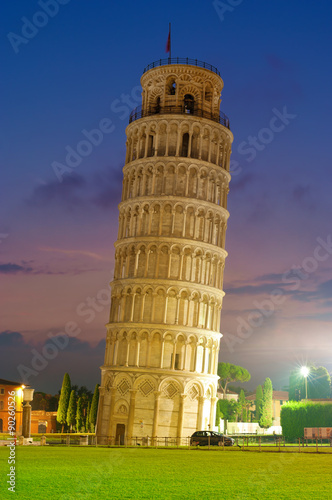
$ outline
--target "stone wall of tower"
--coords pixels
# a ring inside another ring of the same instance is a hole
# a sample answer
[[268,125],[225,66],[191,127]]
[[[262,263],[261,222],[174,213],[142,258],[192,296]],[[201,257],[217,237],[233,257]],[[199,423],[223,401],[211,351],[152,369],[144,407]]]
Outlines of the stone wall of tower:
[[123,429],[127,439],[146,436],[179,437],[191,435],[195,430],[214,426],[219,344],[220,315],[223,296],[223,274],[226,256],[225,237],[228,216],[227,197],[230,178],[229,161],[233,136],[226,125],[219,123],[220,92],[224,83],[218,75],[206,69],[185,65],[166,65],[149,70],[142,77],[143,107],[127,127],[127,150],[123,176],[122,200],[119,206],[119,231],[115,249],[115,263],[110,315],[107,331],[105,361],[103,365],[97,428],[99,439],[116,438]]

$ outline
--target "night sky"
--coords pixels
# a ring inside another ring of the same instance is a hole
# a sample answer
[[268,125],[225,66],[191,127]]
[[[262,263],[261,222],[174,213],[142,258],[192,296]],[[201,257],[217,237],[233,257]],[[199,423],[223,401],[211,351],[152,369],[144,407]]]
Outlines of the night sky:
[[[0,264],[1,284],[0,377],[20,381],[23,370],[29,369],[28,382],[37,390],[57,392],[65,372],[69,372],[73,383],[93,388],[100,379],[109,309],[109,282],[113,276],[114,254],[125,151],[125,130],[130,110],[140,104],[140,79],[144,66],[164,56],[169,20],[172,24],[172,56],[197,58],[218,67],[225,84],[221,109],[229,117],[234,138],[231,168],[233,173],[227,207],[230,212],[226,241],[227,257],[224,284],[226,294],[222,311],[220,359],[247,367],[253,378],[246,388],[254,388],[269,375],[276,390],[288,384],[289,370],[310,362],[332,369],[332,307],[331,87],[332,5],[328,2],[276,0],[254,0],[135,2],[45,0],[47,15],[40,2],[20,0],[1,4],[1,105]],[[80,157],[71,153],[92,129],[100,128],[101,122],[108,125],[107,131]],[[56,348],[49,338],[64,331],[65,327],[72,332],[68,345]],[[47,359],[39,357],[48,342]],[[60,176],[59,164],[68,167]]]

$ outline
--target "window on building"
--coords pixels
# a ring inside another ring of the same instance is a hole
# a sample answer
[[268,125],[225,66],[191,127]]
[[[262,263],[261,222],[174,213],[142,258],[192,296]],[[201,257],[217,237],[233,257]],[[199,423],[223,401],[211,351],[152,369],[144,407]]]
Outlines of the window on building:
[[0,388],[0,395],[4,395],[5,391],[4,388]]
[[[180,369],[180,354],[175,354],[174,370],[175,369]],[[170,369],[172,367],[173,359],[173,352],[171,355]]]
[[160,96],[158,96],[156,100],[156,104],[155,111],[156,113],[160,113]]
[[171,80],[169,83],[168,88],[168,94],[171,95],[175,95],[176,93],[176,84],[175,80]]
[[153,135],[149,135],[148,140],[148,149],[147,156],[150,157],[154,155],[154,137]]
[[189,133],[184,133],[182,139],[182,143],[181,156],[186,157],[188,156],[189,138]]
[[187,94],[184,97],[184,105],[185,113],[193,113],[194,111],[194,105],[195,103],[193,95]]
[[0,410],[3,410],[4,408],[4,402],[2,401],[0,401]]
[[0,419],[0,433],[4,432],[3,431],[3,421],[4,420]]

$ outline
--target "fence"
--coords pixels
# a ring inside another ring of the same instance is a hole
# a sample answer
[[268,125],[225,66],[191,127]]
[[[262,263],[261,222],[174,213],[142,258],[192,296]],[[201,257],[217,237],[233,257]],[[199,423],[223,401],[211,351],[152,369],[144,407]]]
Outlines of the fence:
[[129,438],[125,436],[111,436],[98,441],[98,437],[92,434],[88,435],[55,434],[48,435],[46,443],[50,445],[75,446],[102,446],[126,448],[126,447],[157,448],[178,448],[190,450],[196,449],[209,450],[240,450],[246,452],[276,452],[323,453],[332,453],[332,441],[328,439],[310,439],[300,438],[295,441],[289,441],[281,436],[260,436],[254,435],[232,436],[235,445],[231,446],[219,441],[219,445],[208,438],[205,446],[197,446],[191,443],[191,436],[184,437],[136,436]]

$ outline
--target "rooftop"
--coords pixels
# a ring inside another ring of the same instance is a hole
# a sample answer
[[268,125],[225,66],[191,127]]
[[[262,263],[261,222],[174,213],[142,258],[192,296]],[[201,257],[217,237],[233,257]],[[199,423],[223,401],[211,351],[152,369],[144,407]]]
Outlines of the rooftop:
[[11,381],[4,379],[0,379],[0,385],[10,385],[18,387],[19,387],[23,384],[21,382],[17,382]]
[[[272,399],[275,400],[281,400],[288,401],[289,399],[289,393],[286,391],[273,391],[273,394]],[[254,401],[256,400],[256,394],[252,394],[252,395],[246,397],[247,400]]]
[[190,65],[199,67],[207,69],[215,73],[220,77],[220,73],[217,68],[205,62],[196,59],[184,58],[175,57],[177,58],[170,58],[160,59],[150,64],[144,68],[143,73],[144,73],[153,68],[165,65],[179,64],[180,65]]

